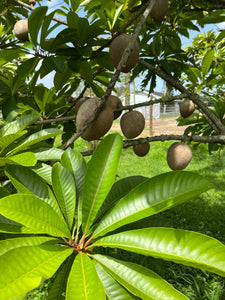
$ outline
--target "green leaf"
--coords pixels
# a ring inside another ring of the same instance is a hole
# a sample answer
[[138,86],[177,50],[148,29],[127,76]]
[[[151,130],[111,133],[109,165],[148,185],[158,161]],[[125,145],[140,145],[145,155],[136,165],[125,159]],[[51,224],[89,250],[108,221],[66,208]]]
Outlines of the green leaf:
[[59,240],[54,238],[37,236],[35,237],[24,237],[14,238],[10,239],[10,238],[3,240],[0,241],[0,256],[11,250],[13,250],[17,248],[28,246],[33,246],[40,245],[47,242],[52,241],[56,244]]
[[76,300],[80,300],[105,299],[105,292],[101,282],[97,274],[93,261],[84,253],[79,253],[76,257],[71,270],[68,280],[67,288],[66,293],[66,300],[74,299],[74,295],[76,295]]
[[56,271],[62,263],[74,250],[70,248],[66,248],[58,245],[53,245],[43,244],[39,246],[25,247],[17,248],[8,252],[0,257],[0,263],[2,271],[0,275],[0,296],[1,300],[7,300],[20,295],[31,290],[35,288],[39,285],[41,277],[47,279],[51,277]]
[[96,219],[100,219],[107,212],[111,210],[115,205],[118,201],[126,195],[134,188],[148,179],[147,177],[139,176],[131,176],[122,179],[116,182],[113,186],[99,210],[97,214],[97,215]]
[[52,167],[50,165],[43,163],[37,163],[32,169],[35,173],[50,185],[52,185],[51,175],[52,171]]
[[63,150],[55,148],[40,148],[33,151],[35,155],[37,160],[39,161],[43,161],[56,160],[56,161],[60,160],[62,155],[64,152]]
[[91,85],[93,82],[92,68],[91,68],[90,64],[86,61],[82,61],[80,68],[80,74],[83,79],[89,84]]
[[216,44],[223,40],[225,37],[225,30],[221,30],[223,31],[219,32],[214,42]]
[[42,7],[38,7],[34,10],[33,10],[28,19],[28,27],[31,39],[35,47],[37,45],[37,41],[38,35],[39,32],[43,21],[47,12],[48,8],[47,6],[40,6]]
[[9,134],[2,137],[0,137],[0,145],[1,151],[2,153],[4,149],[22,136],[26,134],[28,132],[25,130],[23,131],[19,131],[21,132]]
[[32,134],[27,138],[18,144],[18,146],[13,149],[9,154],[12,155],[20,151],[24,150],[30,146],[40,142],[47,139],[54,137],[60,134],[62,134],[62,131],[58,129],[54,128],[50,128],[48,129],[44,129],[33,134]]
[[30,152],[27,152],[23,153],[17,154],[13,156],[10,156],[10,161],[11,161],[16,164],[24,166],[34,166],[37,162],[36,158],[34,154],[35,153]]
[[30,194],[14,194],[0,199],[0,212],[3,216],[30,228],[34,229],[35,233],[37,232],[42,233],[48,234],[54,236],[71,238],[71,235],[67,226],[62,216],[58,215],[53,208],[42,200]]
[[71,229],[73,224],[74,219],[74,215],[76,203],[76,188],[74,179],[71,173],[66,169],[58,163],[53,164],[52,173],[52,183],[53,189],[59,205],[69,228]]
[[129,193],[129,194],[122,198],[106,217],[101,221],[95,230],[93,236],[101,236],[122,226],[150,216],[180,204],[212,188],[213,186],[209,181],[198,175],[190,172],[182,171],[175,171],[159,175],[148,180],[138,186]]
[[16,134],[23,130],[28,126],[39,119],[40,117],[40,115],[36,114],[30,114],[21,117],[15,121],[9,123],[0,129],[0,137],[12,134]]
[[106,237],[103,238],[94,243],[93,246],[101,246],[105,247],[118,248],[144,255],[155,257],[198,268],[212,272],[225,277],[225,245],[213,238],[199,233],[177,229],[167,228],[153,228],[142,229],[127,231]]
[[28,76],[31,72],[33,72],[39,61],[39,59],[38,57],[34,57],[32,58],[31,58],[23,62],[19,65],[17,69],[17,74],[18,72],[19,77],[23,78]]
[[74,180],[76,184],[76,193],[78,208],[77,206],[78,214],[77,227],[80,227],[82,219],[82,200],[81,202],[82,196],[82,192],[84,180],[86,169],[86,162],[82,155],[78,152],[75,150],[70,149],[72,148],[68,148],[63,154],[61,159],[61,163],[66,169],[70,171],[74,178]]
[[60,215],[61,213],[57,202],[52,192],[44,180],[33,171],[31,169],[21,166],[13,166],[7,165],[5,169],[5,172],[7,176],[8,176],[12,183],[20,193],[22,193],[34,195],[38,197],[39,198],[44,199],[46,203],[47,203]]
[[86,162],[83,156],[78,152],[77,151],[70,148],[68,148],[63,154],[61,158],[61,164],[68,170],[69,170],[74,177],[76,184],[78,199],[81,199],[82,191],[84,180],[86,169]]
[[49,289],[48,294],[47,300],[65,300],[65,295],[67,282],[70,271],[72,266],[72,261],[73,257],[72,255],[68,257],[66,261],[61,265],[56,274],[53,282],[50,287],[50,291]]
[[95,263],[95,265],[98,275],[104,286],[107,297],[107,299],[112,300],[116,300],[114,299],[121,300],[128,300],[137,299],[137,298],[133,296],[125,289],[108,273],[107,273],[101,265],[97,263]]
[[82,222],[84,234],[88,231],[92,224],[95,218],[98,211],[111,188],[115,180],[120,155],[122,148],[122,137],[118,134],[112,134],[105,137],[99,145],[95,151],[88,165],[83,187],[82,200]]
[[214,50],[210,50],[208,51],[207,51],[203,58],[202,63],[202,69],[203,77],[205,77],[209,71],[211,65],[214,59]]
[[8,49],[0,50],[0,66],[2,66],[4,64],[24,55],[26,55],[27,51],[26,53],[25,49],[19,48],[20,49],[17,48],[13,49]]
[[54,18],[55,11],[51,12],[49,15],[48,14],[45,18],[42,25],[40,40],[40,46],[43,46],[44,42],[47,37],[49,33],[48,34],[48,29],[52,20],[53,16]]
[[158,275],[152,271],[142,266],[133,263],[121,261],[117,259],[105,256],[98,254],[92,256],[96,261],[102,265],[104,269],[122,285],[129,291],[136,296],[143,300],[188,300],[188,298],[175,289],[168,283]]

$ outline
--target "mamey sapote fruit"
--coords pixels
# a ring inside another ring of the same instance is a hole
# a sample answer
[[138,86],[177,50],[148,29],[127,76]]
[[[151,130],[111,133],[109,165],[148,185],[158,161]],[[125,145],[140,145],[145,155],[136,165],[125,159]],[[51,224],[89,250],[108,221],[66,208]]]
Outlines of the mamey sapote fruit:
[[29,0],[29,4],[31,5],[35,5],[36,3],[36,1],[34,0]]
[[150,144],[146,142],[146,143],[137,144],[133,146],[133,150],[136,155],[138,156],[143,157],[148,154],[148,153],[150,149]]
[[[124,51],[128,46],[132,38],[132,36],[128,34],[122,34],[120,35],[114,39],[110,45],[109,52],[110,58],[112,63],[115,68],[117,67],[122,57]],[[121,71],[125,73],[129,72],[137,63],[139,58],[139,46],[137,42],[138,41],[135,41],[132,49],[127,61],[125,65],[123,65]]]
[[80,107],[86,100],[90,99],[90,97],[83,97],[77,100],[75,105],[74,108],[75,113],[76,115]]
[[153,19],[155,22],[159,22],[163,21],[168,11],[168,0],[156,0],[156,1],[150,13],[150,15]]
[[184,100],[180,105],[180,113],[183,118],[187,118],[188,117],[193,113],[195,109],[195,105],[192,101],[187,99],[188,100]]
[[138,111],[128,111],[130,112],[126,112],[121,118],[120,123],[121,130],[125,137],[129,139],[131,139],[137,137],[143,130],[145,126],[145,119],[143,115]]
[[[123,106],[121,101],[117,96],[111,95],[107,98],[106,105],[111,107],[113,110],[116,109],[121,108]],[[122,110],[117,112],[115,110],[114,115],[114,120],[118,118],[121,115],[122,111]]]
[[172,170],[180,170],[185,169],[190,162],[192,158],[192,151],[191,147],[183,142],[174,142],[169,148],[167,154],[167,162],[169,166]]
[[[105,135],[107,132],[111,127],[113,121],[114,115],[113,111],[111,107],[106,105],[89,127],[85,130],[81,136],[84,139],[88,141],[96,140]],[[77,113],[77,117],[76,121],[77,131],[80,131],[83,127],[86,122],[92,117],[99,103],[100,99],[101,98],[91,98],[87,100],[80,106],[80,107]]]
[[14,26],[14,33],[15,35],[18,39],[19,40],[23,42],[28,41],[29,41],[28,32],[28,21],[26,20],[20,20],[16,22]]

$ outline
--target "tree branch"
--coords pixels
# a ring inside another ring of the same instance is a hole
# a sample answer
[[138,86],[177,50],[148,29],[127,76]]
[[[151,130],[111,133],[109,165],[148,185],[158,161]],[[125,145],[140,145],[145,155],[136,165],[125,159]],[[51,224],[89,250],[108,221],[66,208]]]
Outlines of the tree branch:
[[[149,143],[155,142],[174,141],[190,142],[203,143],[207,143],[205,144],[212,143],[224,145],[225,145],[225,135],[209,136],[201,136],[175,135],[159,135],[157,136],[149,137],[130,140],[124,140],[123,143],[123,148],[125,149],[133,146],[139,144],[148,142]],[[90,150],[88,151],[82,152],[80,153],[84,156],[89,156],[93,154],[94,150]]]
[[181,93],[185,93],[200,109],[209,120],[211,120],[210,125],[215,131],[221,133],[221,134],[225,134],[225,127],[222,123],[216,116],[207,106],[207,105],[200,100],[199,96],[186,89],[179,80],[165,73],[146,62],[142,60],[139,60],[139,63],[147,68],[169,83],[174,87],[180,91]]

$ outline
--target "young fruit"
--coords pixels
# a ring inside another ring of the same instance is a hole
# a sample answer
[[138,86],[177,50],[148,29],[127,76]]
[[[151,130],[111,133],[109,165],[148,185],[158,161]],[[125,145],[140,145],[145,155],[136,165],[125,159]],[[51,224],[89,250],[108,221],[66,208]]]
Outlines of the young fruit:
[[156,1],[150,13],[150,15],[153,19],[155,22],[159,22],[163,21],[167,13],[168,9],[168,0],[156,0]]
[[180,170],[185,169],[190,162],[192,158],[192,150],[190,146],[182,142],[174,142],[169,148],[167,154],[167,162],[169,166],[172,170]]
[[150,144],[146,142],[147,143],[138,144],[133,146],[133,150],[136,155],[142,157],[143,157],[148,154],[148,153],[150,149]]
[[187,118],[188,117],[194,112],[195,108],[195,104],[190,100],[184,100],[180,105],[180,113],[183,118]]
[[126,112],[122,117],[120,121],[120,125],[122,132],[126,138],[131,139],[137,137],[143,130],[145,126],[145,119],[143,115],[138,111],[128,111],[130,112]]
[[[106,105],[89,127],[85,130],[81,136],[84,139],[88,141],[96,140],[105,135],[107,132],[111,127],[113,121],[114,115],[112,108]],[[77,113],[76,126],[77,124],[77,131],[80,131],[89,119],[93,116],[98,105],[100,100],[100,98],[91,98],[87,100],[80,106],[80,107]]]
[[28,41],[29,41],[28,32],[28,21],[26,20],[20,20],[16,22],[14,26],[14,33],[17,38],[21,41],[23,42]]
[[[110,46],[109,51],[110,58],[112,63],[115,68],[117,67],[120,61],[124,51],[128,46],[132,38],[132,36],[128,34],[121,34],[113,40]],[[139,57],[139,47],[137,41],[135,41],[133,47],[125,65],[122,65],[122,69],[121,70],[122,72],[127,73],[137,64]]]
[[[121,101],[117,96],[111,95],[110,95],[107,100],[106,105],[111,107],[113,110],[116,109],[121,108],[123,106]],[[118,118],[121,115],[122,111],[122,110],[117,112],[115,110],[114,115],[114,120]]]

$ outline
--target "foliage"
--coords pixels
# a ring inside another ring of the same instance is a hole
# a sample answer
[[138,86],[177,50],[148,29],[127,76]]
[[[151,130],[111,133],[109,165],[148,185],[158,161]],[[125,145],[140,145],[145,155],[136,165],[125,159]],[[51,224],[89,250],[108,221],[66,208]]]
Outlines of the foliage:
[[[166,173],[149,179],[145,177],[136,180],[132,177],[114,183],[122,145],[122,138],[117,133],[106,137],[99,145],[87,166],[80,154],[73,150],[69,149],[63,153],[60,163],[54,165],[52,169],[52,192],[41,178],[37,179],[37,175],[26,176],[27,169],[23,167],[6,167],[6,173],[20,193],[6,196],[3,191],[0,201],[0,213],[6,218],[11,219],[10,224],[6,224],[4,232],[14,234],[11,238],[1,241],[1,265],[5,271],[2,275],[0,293],[2,299],[12,298],[23,294],[39,285],[40,278],[48,279],[56,274],[47,299],[54,299],[66,291],[66,299],[72,299],[75,293],[80,300],[87,296],[91,300],[98,294],[98,299],[105,299],[106,295],[114,300],[116,293],[124,297],[148,299],[154,297],[158,299],[188,299],[155,273],[139,265],[105,255],[99,247],[112,247],[176,262],[210,271],[223,276],[225,271],[224,246],[218,241],[210,237],[197,233],[177,229],[157,227],[129,230],[129,224],[176,206],[201,193],[213,187],[208,181],[198,175],[188,172],[178,171]],[[20,178],[17,177],[17,168],[20,172]],[[128,230],[123,226],[128,225]],[[9,264],[5,269],[4,264]],[[19,233],[19,237],[14,236]]]

